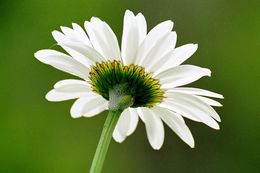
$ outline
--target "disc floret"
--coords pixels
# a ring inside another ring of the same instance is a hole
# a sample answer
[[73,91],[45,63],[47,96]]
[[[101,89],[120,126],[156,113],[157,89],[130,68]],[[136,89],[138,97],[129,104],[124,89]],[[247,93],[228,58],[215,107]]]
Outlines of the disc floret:
[[109,92],[115,88],[122,87],[121,91],[123,95],[130,95],[133,99],[133,103],[130,107],[152,107],[157,104],[162,102],[164,95],[164,90],[160,88],[161,86],[159,80],[153,78],[151,73],[146,73],[144,67],[132,64],[130,65],[123,65],[121,61],[111,61],[99,62],[92,66],[89,75],[90,82],[92,87],[93,91],[99,94],[106,99],[109,100]]

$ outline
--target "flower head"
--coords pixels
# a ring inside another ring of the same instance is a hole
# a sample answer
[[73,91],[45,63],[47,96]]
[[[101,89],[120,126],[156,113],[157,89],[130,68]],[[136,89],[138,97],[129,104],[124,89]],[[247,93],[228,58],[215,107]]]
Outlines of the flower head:
[[114,139],[118,142],[124,141],[126,137],[132,134],[138,125],[139,118],[144,122],[149,142],[154,149],[160,149],[164,140],[164,132],[163,121],[185,142],[191,147],[194,147],[194,140],[190,131],[186,125],[183,117],[199,122],[203,123],[214,129],[219,129],[218,121],[220,121],[220,117],[211,106],[221,106],[220,103],[208,97],[219,98],[223,98],[222,95],[201,89],[181,86],[194,82],[204,76],[211,76],[211,70],[192,65],[180,65],[197,51],[197,44],[188,44],[175,48],[177,36],[176,32],[172,31],[173,25],[173,21],[166,21],[157,25],[147,33],[147,27],[145,18],[141,13],[134,15],[131,11],[126,10],[124,18],[122,41],[120,50],[116,36],[108,24],[96,17],[92,17],[90,21],[85,21],[85,30],[77,24],[73,23],[71,28],[65,27],[61,27],[61,32],[53,30],[52,35],[57,42],[68,54],[48,49],[41,50],[35,53],[35,57],[42,62],[50,65],[58,69],[76,76],[82,79],[68,79],[57,82],[54,87],[45,97],[50,101],[62,101],[72,99],[77,99],[71,109],[71,114],[73,118],[84,117],[92,117],[107,109],[113,109],[113,104],[110,99],[114,96],[111,91],[115,91],[127,96],[131,97],[132,101],[123,112],[120,117],[113,134]]

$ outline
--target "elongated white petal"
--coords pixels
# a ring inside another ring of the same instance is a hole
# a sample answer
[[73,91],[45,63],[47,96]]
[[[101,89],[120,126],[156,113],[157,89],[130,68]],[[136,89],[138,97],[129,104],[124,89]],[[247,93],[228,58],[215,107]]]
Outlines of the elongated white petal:
[[47,93],[46,96],[45,96],[48,101],[56,102],[68,100],[74,99],[78,99],[77,98],[86,96],[90,93],[84,92],[85,93],[79,92],[73,92],[69,93],[65,92],[60,92],[54,89],[53,89]]
[[72,30],[71,28],[62,26],[61,29],[64,34],[69,41],[70,39],[70,42],[77,42],[87,46],[91,46],[90,40],[89,39],[85,32],[78,24],[74,23],[72,24],[73,28]]
[[199,99],[205,103],[211,106],[221,107],[224,106],[220,103],[212,99],[206,97],[200,96],[194,96]]
[[114,131],[113,133],[113,137],[116,141],[122,143],[125,138],[133,133],[136,128],[138,123],[138,119],[139,119],[137,114],[135,110],[131,108],[128,108],[121,114]]
[[146,35],[146,23],[145,19],[141,13],[139,13],[136,17],[131,11],[127,10],[126,11],[124,17],[123,35],[122,36],[121,51],[122,57],[124,64],[131,64],[135,63],[136,56],[138,48],[141,42],[142,42]]
[[[82,53],[83,52],[78,50],[74,48],[79,46],[77,45],[81,45],[81,47],[88,47],[88,45],[82,44],[82,43],[75,40],[72,40],[70,39],[62,33],[58,31],[53,31],[52,34],[54,38],[57,42],[64,50],[70,54],[72,58],[89,68],[93,63],[93,61],[87,57]],[[87,49],[86,51],[88,51]]]
[[85,52],[87,51],[91,53],[94,51],[89,48],[92,48],[92,46],[88,37],[83,29],[77,24],[73,23],[73,25],[72,23],[73,29],[66,27],[61,27],[62,33],[58,31],[53,31],[52,34],[54,38],[60,46],[64,48],[70,55],[78,61],[87,66],[88,67],[93,64],[92,59],[91,58],[87,56],[87,57],[82,54],[80,50],[79,53],[75,48],[76,45],[80,45],[83,47],[87,47],[87,49]]
[[188,94],[176,93],[167,91],[165,95],[167,97],[172,100],[178,102],[176,101],[184,102],[190,104],[194,107],[201,110],[202,111],[206,114],[212,117],[218,121],[220,121],[220,118],[216,111],[213,108],[203,101],[195,96]]
[[209,69],[203,68],[197,66],[189,65],[182,65],[170,69],[160,73],[157,75],[155,77],[160,80],[161,84],[162,84],[162,88],[166,89],[171,88],[172,88],[188,84],[193,82],[199,79],[204,76],[209,76],[211,75],[211,71]]
[[170,32],[164,36],[159,40],[157,42],[154,46],[145,57],[143,62],[143,66],[145,66],[146,70],[149,71],[153,71],[156,70],[152,68],[154,65],[160,63],[161,58],[171,50],[174,49],[176,43],[176,39],[177,37],[176,32]]
[[118,129],[115,129],[113,132],[113,138],[116,142],[121,143],[125,140],[127,136],[121,134]]
[[105,22],[103,22],[104,26],[105,29],[104,29],[108,44],[110,47],[111,52],[112,50],[112,54],[111,57],[113,57],[109,59],[114,60],[121,60],[121,56],[118,40],[115,34],[108,24]]
[[147,24],[145,18],[142,13],[138,13],[136,16],[137,23],[139,34],[139,44],[143,43],[142,42],[145,38],[147,34]]
[[215,129],[219,129],[219,125],[218,124],[212,117],[216,118],[219,122],[220,120],[220,119],[218,115],[215,115],[214,111],[201,105],[197,104],[200,100],[196,98],[195,98],[197,102],[194,101],[194,99],[188,99],[178,95],[175,95],[175,97],[170,99],[165,99],[165,102],[162,103],[158,106],[161,107],[167,108],[182,115],[183,116],[195,121],[202,122],[209,126],[210,127]]
[[[129,109],[125,109],[127,110],[124,110],[120,116],[116,126],[113,133],[113,136],[116,141],[121,143],[127,136],[127,133],[130,125],[131,117]],[[120,136],[119,138],[117,137]],[[118,136],[117,134],[118,132]]]
[[85,97],[82,97],[75,101],[75,102],[71,108],[71,115],[73,118],[77,118],[82,116],[87,117],[91,117],[96,115],[100,113],[108,108],[108,101],[106,100],[102,97],[94,93],[92,93]]
[[79,57],[77,60],[85,64],[89,64],[92,65],[97,62],[100,62],[105,60],[101,54],[100,54],[94,49],[92,47],[81,44],[71,42],[69,43],[65,43],[60,45],[66,48],[70,49],[82,55],[83,56],[79,56],[83,59],[79,59]]
[[192,56],[196,51],[198,48],[198,44],[187,44],[176,48],[175,50],[174,48],[174,52],[173,54],[169,60],[166,64],[167,65],[171,65],[167,68],[169,68],[180,65],[181,64],[186,60]]
[[34,55],[37,59],[43,63],[50,65],[62,71],[66,72],[84,79],[87,79],[88,77],[89,69],[85,66],[75,60],[71,57],[67,55],[57,51],[53,50],[45,49],[46,50],[41,50],[36,52]]
[[80,38],[83,43],[86,43],[84,44],[90,47],[92,47],[92,45],[86,33],[82,27],[75,23],[72,23],[72,28],[73,26],[74,31],[76,31]]
[[52,30],[52,35],[56,42],[59,44],[68,43],[73,42],[75,41],[73,41],[67,37],[62,33],[58,31],[54,30],[53,32]]
[[124,15],[123,32],[122,38],[121,49],[122,57],[124,64],[128,65],[129,64],[134,63],[139,43],[139,38],[138,29],[134,14],[131,11],[127,10]]
[[168,90],[171,91],[178,92],[182,93],[196,95],[211,97],[216,98],[224,98],[223,95],[217,93],[202,89],[197,88],[185,87],[180,87],[178,88],[173,88]]
[[57,102],[62,101],[74,99],[77,99],[78,98],[87,96],[89,93],[89,92],[76,91],[70,92],[62,92],[55,89],[53,89],[47,93],[46,98],[49,101]]
[[139,116],[141,116],[143,121],[144,121],[148,138],[149,142],[154,149],[156,150],[160,149],[164,141],[164,129],[163,124],[160,118],[154,112],[147,108],[137,108]]
[[158,107],[165,108],[166,108],[183,116],[194,121],[198,122],[202,122],[202,121],[199,117],[195,116],[193,112],[188,108],[187,107],[187,106],[179,104],[167,99],[168,100],[166,100],[158,105]]
[[128,108],[128,109],[130,113],[131,118],[130,116],[130,122],[128,130],[126,134],[128,136],[132,134],[135,130],[138,124],[139,118],[137,113],[135,109],[131,108]]
[[180,138],[192,148],[194,148],[194,140],[192,135],[189,129],[185,123],[182,117],[179,115],[167,109],[158,107],[154,107],[153,109],[162,119]]
[[114,33],[110,27],[103,21],[96,17],[92,17],[89,23],[87,20],[85,23],[85,28],[87,32],[93,46],[100,54],[107,59],[114,60],[112,59],[120,60],[120,52],[118,42],[116,37]]
[[151,49],[157,42],[160,39],[172,30],[173,26],[173,22],[171,21],[166,21],[157,25],[149,32],[144,40],[140,46],[140,47],[138,50],[137,57],[135,63],[136,64],[143,65],[143,61],[146,56]]
[[90,84],[85,81],[81,80],[73,79],[65,79],[67,80],[62,80],[58,82],[54,85],[54,87],[57,91],[66,92],[80,91],[85,92],[89,92],[93,90],[90,88]]
[[198,45],[196,44],[188,44],[178,47],[164,55],[161,59],[160,57],[160,63],[154,65],[156,66],[153,67],[154,73],[155,75],[161,72],[166,70],[177,66],[184,62],[186,60],[193,55],[196,51],[198,47]]
[[102,38],[105,36],[101,35],[104,33],[100,33],[99,29],[98,31],[98,27],[94,26],[94,24],[88,21],[85,21],[84,25],[90,39],[93,46],[99,53],[103,55],[105,59],[108,59],[107,55],[111,56],[110,55],[110,52],[107,52],[108,46],[106,45],[106,41]]
[[52,101],[62,101],[66,100],[75,99],[81,97],[87,96],[90,92],[92,92],[90,87],[88,83],[84,81],[80,80],[70,79],[66,79],[68,80],[63,80],[58,82],[54,85],[54,89],[47,93],[46,98],[47,100]]

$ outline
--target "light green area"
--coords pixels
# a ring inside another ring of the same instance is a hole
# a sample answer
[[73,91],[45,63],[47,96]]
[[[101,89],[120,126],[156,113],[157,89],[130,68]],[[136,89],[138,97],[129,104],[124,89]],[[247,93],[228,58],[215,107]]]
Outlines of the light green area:
[[179,36],[177,46],[192,42],[200,44],[196,54],[187,62],[212,69],[212,78],[205,78],[191,85],[222,93],[226,98],[222,101],[224,108],[216,108],[222,118],[221,131],[215,131],[202,124],[186,120],[195,138],[195,149],[191,149],[185,144],[167,127],[164,146],[158,151],[154,151],[148,144],[144,126],[140,121],[137,131],[121,144],[112,141],[108,153],[103,172],[108,173],[211,173],[258,173],[260,169],[260,122],[259,100],[260,96],[260,52],[260,25],[259,0],[238,1],[216,0],[144,0],[124,0],[105,0],[101,1],[95,0],[88,1],[48,0],[43,1],[37,0],[0,0],[0,60],[1,68],[0,101],[1,109],[0,132],[0,173],[83,173],[89,170],[106,116],[107,112],[93,118],[72,119],[69,114],[69,109],[73,101],[55,103],[47,102],[44,98],[45,94],[51,89],[54,83],[60,80],[74,77],[54,69],[37,61],[33,56],[34,51],[45,48],[57,48],[51,34],[52,30],[59,29],[60,25],[69,26],[73,21],[83,26],[84,20],[88,20],[92,16],[97,16],[108,22],[119,38],[122,33],[122,20],[125,9],[129,8],[136,13],[141,11],[145,15],[149,25],[149,29],[161,21],[172,19],[175,23],[174,28]]

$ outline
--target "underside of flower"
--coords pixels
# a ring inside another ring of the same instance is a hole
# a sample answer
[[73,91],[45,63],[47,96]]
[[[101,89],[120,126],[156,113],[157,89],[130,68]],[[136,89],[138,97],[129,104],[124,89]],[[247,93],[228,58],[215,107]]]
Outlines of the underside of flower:
[[122,62],[114,60],[115,61],[107,61],[95,64],[91,68],[89,75],[90,82],[92,86],[93,91],[96,92],[102,96],[107,100],[109,100],[109,93],[111,90],[120,88],[120,92],[122,92],[122,95],[130,95],[133,99],[133,103],[130,107],[152,107],[159,103],[163,101],[165,91],[159,87],[161,87],[159,80],[152,78],[151,73],[147,73],[143,67],[136,65],[130,64],[132,65],[123,65]]

